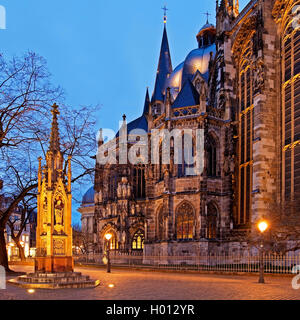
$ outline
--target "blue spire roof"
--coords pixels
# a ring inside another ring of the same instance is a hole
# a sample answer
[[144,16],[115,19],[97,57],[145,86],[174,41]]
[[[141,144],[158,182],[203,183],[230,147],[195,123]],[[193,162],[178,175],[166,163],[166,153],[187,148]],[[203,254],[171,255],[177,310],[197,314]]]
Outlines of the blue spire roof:
[[164,92],[166,88],[165,88],[168,77],[172,72],[172,65],[170,52],[167,34],[166,27],[165,25],[164,27],[163,36],[162,41],[159,60],[154,90],[151,102],[160,101],[164,102]]
[[148,88],[147,88],[145,100],[144,106],[143,115],[145,115],[149,113],[150,103],[149,91]]
[[92,187],[87,190],[87,191],[84,195],[82,199],[82,204],[93,204],[94,202],[94,193],[95,195],[94,187]]
[[199,100],[200,98],[199,94],[195,88],[194,87],[192,83],[188,78],[182,89],[178,95],[172,106],[172,108],[178,108],[190,106],[194,106],[199,104]]
[[147,132],[148,130],[148,122],[146,117],[144,116],[146,115],[142,115],[142,116],[134,120],[129,123],[128,123],[127,127],[128,135],[132,130],[137,129],[141,129]]
[[[147,114],[149,113],[150,103],[149,92],[147,88],[144,106],[143,115],[138,118],[132,121],[127,124],[127,132],[129,135],[131,131],[137,129],[141,129],[147,132],[148,132],[148,125]],[[118,138],[120,134],[119,130],[116,135],[116,138]]]

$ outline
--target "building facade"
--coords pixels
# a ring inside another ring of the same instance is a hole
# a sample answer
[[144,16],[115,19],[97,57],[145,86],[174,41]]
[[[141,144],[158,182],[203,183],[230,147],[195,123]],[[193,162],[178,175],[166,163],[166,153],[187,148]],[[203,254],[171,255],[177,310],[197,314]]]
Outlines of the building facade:
[[[177,151],[171,141],[171,160],[169,164],[145,162],[141,160],[140,164],[96,164],[93,208],[93,220],[89,224],[93,230],[99,251],[104,249],[104,237],[107,232],[112,233],[111,249],[129,251],[143,251],[144,256],[159,255],[204,254],[212,251],[231,252],[244,249],[238,238],[251,230],[259,218],[270,216],[271,206],[295,197],[300,186],[300,0],[253,0],[240,12],[237,0],[217,0],[216,13],[216,27],[207,22],[196,36],[198,47],[189,53],[183,62],[173,70],[165,21],[161,49],[153,94],[151,100],[147,91],[143,112],[139,118],[127,124],[125,115],[123,119],[127,127],[129,148],[137,144],[136,133],[131,135],[133,130],[144,130],[149,141],[151,130],[192,129],[191,139],[195,148],[195,131],[200,128],[204,134],[204,171],[200,174],[190,175],[188,169],[194,169],[184,156],[182,164],[175,164],[174,157]],[[122,143],[119,132],[116,136],[116,153],[119,160]],[[100,134],[99,149],[104,145]],[[160,147],[160,161],[163,152]]]
[[[9,219],[13,226],[14,233],[15,237],[21,230],[20,240],[20,244],[23,248],[25,257],[31,257],[35,255],[35,236],[32,232],[36,227],[36,222],[34,218],[36,214],[34,213],[27,213],[21,205],[18,205],[14,210],[11,215]],[[13,239],[12,234],[12,230],[8,223],[6,226],[5,235],[8,257],[9,260],[18,260],[20,256],[18,247]],[[4,195],[0,195],[0,211],[7,209],[13,200],[11,197],[5,197]],[[22,219],[28,219],[24,226],[22,226],[23,222]],[[21,231],[22,227],[24,229]]]

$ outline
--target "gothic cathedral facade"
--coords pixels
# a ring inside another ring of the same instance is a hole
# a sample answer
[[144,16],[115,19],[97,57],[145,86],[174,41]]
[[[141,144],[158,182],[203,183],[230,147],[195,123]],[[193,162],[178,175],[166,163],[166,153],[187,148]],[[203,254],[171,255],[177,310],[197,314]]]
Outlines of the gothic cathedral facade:
[[[204,130],[204,169],[202,174],[189,176],[186,171],[188,165],[182,164],[144,164],[132,165],[96,163],[95,186],[86,195],[81,208],[83,225],[95,234],[95,243],[101,252],[105,233],[110,232],[113,236],[111,249],[129,251],[143,251],[144,256],[165,255],[198,254],[215,250],[226,252],[242,249],[236,238],[241,234],[249,232],[258,219],[268,217],[271,204],[280,203],[295,196],[300,187],[300,22],[294,17],[300,16],[300,0],[251,0],[240,13],[238,0],[217,0],[216,13],[216,26],[206,23],[197,34],[198,47],[189,53],[183,62],[173,70],[165,23],[154,90],[151,99],[147,91],[143,113],[139,118],[127,124],[127,130],[142,129],[149,132],[153,129],[179,129],[184,128]],[[175,152],[171,144],[171,159]],[[85,217],[93,217],[87,224]],[[99,147],[103,144],[100,138]]]

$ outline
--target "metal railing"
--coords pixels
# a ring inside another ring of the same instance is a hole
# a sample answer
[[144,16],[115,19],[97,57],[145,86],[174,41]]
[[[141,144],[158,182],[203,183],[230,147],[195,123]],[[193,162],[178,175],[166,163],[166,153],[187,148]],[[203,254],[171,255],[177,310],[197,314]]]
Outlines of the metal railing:
[[[259,255],[234,255],[216,254],[196,256],[190,256],[186,255],[178,256],[165,256],[161,255],[153,256],[146,256],[141,253],[125,253],[111,252],[111,261],[112,265],[126,267],[134,266],[144,268],[159,269],[174,270],[209,271],[239,273],[255,273],[259,272]],[[265,273],[272,274],[291,274],[293,267],[300,265],[300,254],[293,253],[284,255],[276,254],[264,254],[264,267]],[[93,260],[87,261],[82,261],[97,264],[104,264],[103,260],[103,255],[95,255]]]

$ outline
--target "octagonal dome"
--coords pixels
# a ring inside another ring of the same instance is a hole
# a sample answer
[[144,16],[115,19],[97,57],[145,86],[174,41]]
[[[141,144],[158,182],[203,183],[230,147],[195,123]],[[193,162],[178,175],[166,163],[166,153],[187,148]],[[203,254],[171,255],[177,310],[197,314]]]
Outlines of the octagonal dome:
[[91,188],[87,190],[87,191],[84,195],[82,199],[82,204],[94,204],[94,193],[95,195],[94,187],[91,187]]

